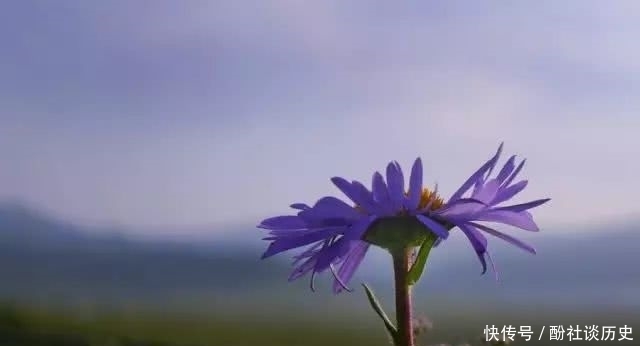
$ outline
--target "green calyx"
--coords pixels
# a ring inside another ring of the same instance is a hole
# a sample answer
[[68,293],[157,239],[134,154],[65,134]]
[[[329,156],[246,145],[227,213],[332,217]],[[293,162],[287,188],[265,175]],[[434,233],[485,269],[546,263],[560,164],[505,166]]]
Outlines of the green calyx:
[[[390,252],[392,256],[398,254],[403,253],[408,249],[419,247],[418,253],[410,267],[407,277],[407,285],[414,285],[420,278],[424,270],[429,253],[438,237],[414,216],[396,216],[391,217],[382,218],[373,223],[366,233],[363,239],[371,244],[385,249]],[[453,225],[444,225],[447,229],[451,229]]]
[[371,225],[365,234],[364,240],[371,244],[385,249],[392,253],[396,253],[405,249],[420,246],[431,232],[428,228],[421,223],[417,218],[408,216],[395,216],[378,219]]

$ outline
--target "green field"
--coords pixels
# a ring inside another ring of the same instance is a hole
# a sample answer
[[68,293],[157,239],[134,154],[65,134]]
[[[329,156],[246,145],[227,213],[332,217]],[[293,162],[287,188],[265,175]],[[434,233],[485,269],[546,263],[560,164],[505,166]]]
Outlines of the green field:
[[[257,345],[266,346],[375,345],[388,345],[384,334],[373,317],[365,321],[349,320],[338,315],[328,321],[320,322],[296,315],[305,311],[288,312],[289,318],[282,317],[271,320],[256,317],[250,313],[243,315],[237,312],[232,319],[227,315],[210,315],[143,311],[87,313],[78,308],[74,310],[30,308],[4,304],[0,311],[0,345],[31,346],[41,345],[80,346],[174,346],[206,345],[243,346]],[[490,315],[459,311],[442,317],[441,321],[427,337],[420,340],[420,345],[430,345],[448,341],[456,345],[472,340],[478,345],[485,324],[529,324],[538,332],[541,325],[558,324],[593,324],[596,319],[601,324],[638,326],[638,318],[628,314],[613,313],[595,318],[597,312],[580,314],[565,312],[536,317],[531,311],[520,315],[495,313]],[[550,341],[539,342],[519,340],[513,344],[520,345],[536,344],[555,345],[603,345],[607,344],[634,345],[636,341],[624,341],[609,343],[603,341],[573,342]]]
[[104,313],[97,316],[88,317],[77,313],[5,306],[0,309],[0,345],[29,346],[33,345],[90,346],[167,345],[185,346],[194,345],[228,345],[232,346],[255,345],[353,345],[358,344],[385,345],[379,340],[385,336],[381,332],[367,328],[360,328],[356,325],[319,325],[314,323],[287,321],[258,321],[247,319],[210,316],[198,316],[179,314],[169,316],[142,312],[126,313]]

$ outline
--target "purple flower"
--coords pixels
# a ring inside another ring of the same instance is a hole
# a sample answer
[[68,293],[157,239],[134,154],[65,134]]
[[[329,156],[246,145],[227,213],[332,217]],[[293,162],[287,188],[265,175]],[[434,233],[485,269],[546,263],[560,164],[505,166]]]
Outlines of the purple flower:
[[[522,191],[528,184],[527,180],[514,181],[523,167],[525,159],[515,166],[516,156],[511,156],[494,178],[490,178],[502,151],[503,146],[501,143],[495,155],[470,176],[467,180],[450,198],[444,207],[431,213],[436,219],[448,222],[461,229],[472,245],[482,265],[484,275],[487,269],[486,258],[494,265],[487,250],[487,240],[484,234],[488,234],[502,239],[535,255],[535,249],[529,245],[513,237],[498,231],[483,224],[485,222],[500,223],[517,227],[524,230],[536,232],[540,230],[528,211],[549,201],[548,198],[535,200],[526,203],[504,206],[500,206]],[[468,198],[462,198],[471,188],[472,192]],[[469,201],[465,203],[456,203],[462,200]]]
[[[322,197],[312,207],[299,202],[290,206],[298,211],[296,215],[280,216],[264,219],[258,227],[270,230],[269,235],[263,239],[272,241],[262,257],[266,258],[285,251],[308,246],[302,253],[294,257],[295,269],[288,280],[294,280],[310,273],[312,290],[315,274],[330,270],[334,277],[333,289],[335,293],[348,289],[346,285],[354,274],[372,242],[368,236],[386,220],[412,220],[419,228],[418,233],[424,237],[431,232],[440,240],[448,238],[450,228],[457,226],[468,237],[486,273],[487,241],[482,232],[496,236],[531,252],[535,252],[531,247],[514,238],[481,224],[481,222],[496,222],[515,226],[526,230],[537,231],[537,227],[527,210],[545,203],[548,199],[510,206],[498,206],[524,189],[527,181],[513,182],[524,162],[515,167],[515,157],[510,158],[495,178],[488,179],[496,164],[502,149],[502,143],[498,152],[467,180],[451,197],[446,204],[437,194],[437,189],[431,190],[423,186],[422,164],[420,158],[416,159],[411,170],[407,190],[402,170],[397,162],[390,162],[386,169],[386,180],[378,171],[373,174],[371,191],[358,181],[350,182],[337,176],[330,180],[354,203],[350,205],[335,197]],[[472,187],[472,194],[468,197],[462,197]],[[394,232],[398,230],[384,228],[381,232]]]

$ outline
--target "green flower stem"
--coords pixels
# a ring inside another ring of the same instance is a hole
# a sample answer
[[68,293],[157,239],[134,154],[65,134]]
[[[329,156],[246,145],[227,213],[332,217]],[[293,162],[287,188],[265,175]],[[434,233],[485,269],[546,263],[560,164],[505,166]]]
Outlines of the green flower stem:
[[394,273],[395,289],[396,316],[397,332],[396,346],[415,346],[412,319],[412,311],[411,288],[409,284],[408,275],[411,252],[410,248],[405,248],[392,253]]

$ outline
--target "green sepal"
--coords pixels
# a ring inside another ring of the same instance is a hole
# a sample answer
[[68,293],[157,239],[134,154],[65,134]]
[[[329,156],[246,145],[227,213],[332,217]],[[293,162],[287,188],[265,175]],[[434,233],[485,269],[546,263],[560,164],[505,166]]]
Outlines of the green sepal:
[[415,217],[394,216],[379,219],[370,226],[362,239],[371,244],[382,248],[392,253],[404,252],[408,248],[416,247],[421,245],[431,232],[430,230]]
[[420,247],[419,251],[408,273],[407,280],[407,285],[414,285],[420,278],[423,274],[427,259],[431,249],[437,238],[434,233],[430,233],[424,240]]
[[394,343],[394,345],[397,345],[398,332],[397,329],[390,320],[382,308],[380,304],[372,291],[365,283],[361,283],[364,288],[368,299],[371,306],[379,317],[381,318],[384,324],[387,331]]

